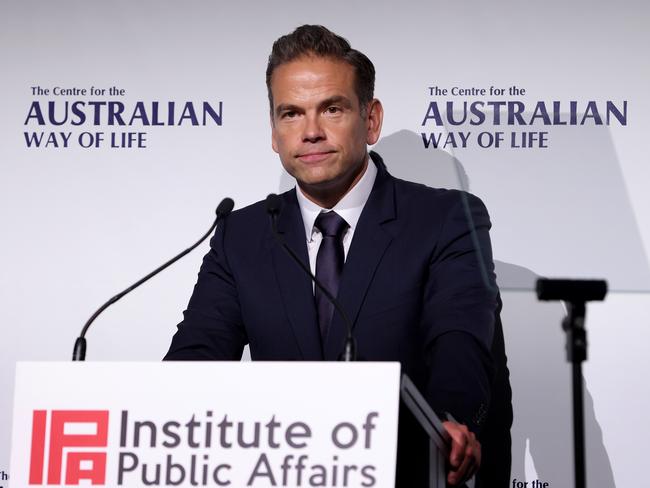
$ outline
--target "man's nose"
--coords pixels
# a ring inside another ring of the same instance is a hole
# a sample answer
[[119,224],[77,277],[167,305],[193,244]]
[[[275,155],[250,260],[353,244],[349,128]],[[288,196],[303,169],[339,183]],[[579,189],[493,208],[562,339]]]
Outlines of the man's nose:
[[325,139],[325,134],[318,114],[309,114],[304,117],[303,136],[303,142],[316,142]]

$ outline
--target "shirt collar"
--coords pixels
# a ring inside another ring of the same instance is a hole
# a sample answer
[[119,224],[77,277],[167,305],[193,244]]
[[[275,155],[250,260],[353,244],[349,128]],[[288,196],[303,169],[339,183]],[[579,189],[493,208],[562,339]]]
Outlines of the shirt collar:
[[307,241],[311,241],[314,228],[314,224],[317,217],[321,212],[332,210],[337,212],[348,224],[351,231],[355,228],[359,219],[364,206],[369,197],[372,190],[377,173],[377,169],[372,160],[368,156],[368,161],[364,173],[359,180],[343,197],[332,209],[325,209],[319,206],[307,198],[298,186],[296,193],[304,225]]

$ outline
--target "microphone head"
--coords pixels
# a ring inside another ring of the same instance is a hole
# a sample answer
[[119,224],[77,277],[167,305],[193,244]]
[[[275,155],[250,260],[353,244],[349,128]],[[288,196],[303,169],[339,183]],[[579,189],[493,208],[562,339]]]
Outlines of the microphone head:
[[281,210],[282,206],[282,201],[280,197],[276,194],[272,194],[267,195],[266,202],[266,209],[269,214],[273,217],[278,216]]
[[539,278],[536,283],[536,288],[538,299],[545,301],[561,301],[574,302],[603,301],[607,293],[607,282],[604,280],[581,280],[559,279],[551,279]]
[[217,217],[221,218],[225,218],[230,214],[234,207],[234,201],[230,198],[226,197],[221,201],[216,210]]

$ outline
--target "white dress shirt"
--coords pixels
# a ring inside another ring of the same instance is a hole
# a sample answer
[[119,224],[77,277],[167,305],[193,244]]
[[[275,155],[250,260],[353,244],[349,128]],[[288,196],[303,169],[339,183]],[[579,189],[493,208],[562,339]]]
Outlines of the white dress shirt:
[[334,211],[348,223],[349,227],[343,236],[344,255],[346,259],[359,218],[372,190],[377,173],[377,168],[369,157],[364,173],[359,180],[332,209],[324,209],[307,198],[298,186],[296,193],[305,229],[311,271],[315,274],[316,260],[318,251],[322,238],[322,234],[314,225],[317,216],[322,212]]

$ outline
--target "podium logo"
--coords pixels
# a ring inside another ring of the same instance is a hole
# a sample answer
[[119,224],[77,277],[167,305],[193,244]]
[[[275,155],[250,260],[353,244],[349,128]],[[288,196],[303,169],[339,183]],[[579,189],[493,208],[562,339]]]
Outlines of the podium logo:
[[[81,480],[89,480],[94,485],[105,484],[106,472],[106,451],[108,436],[108,410],[51,410],[49,417],[49,436],[48,432],[48,410],[34,410],[33,414],[29,480],[29,485],[43,485],[45,477],[48,485],[79,485]],[[63,475],[66,481],[61,483]]]

